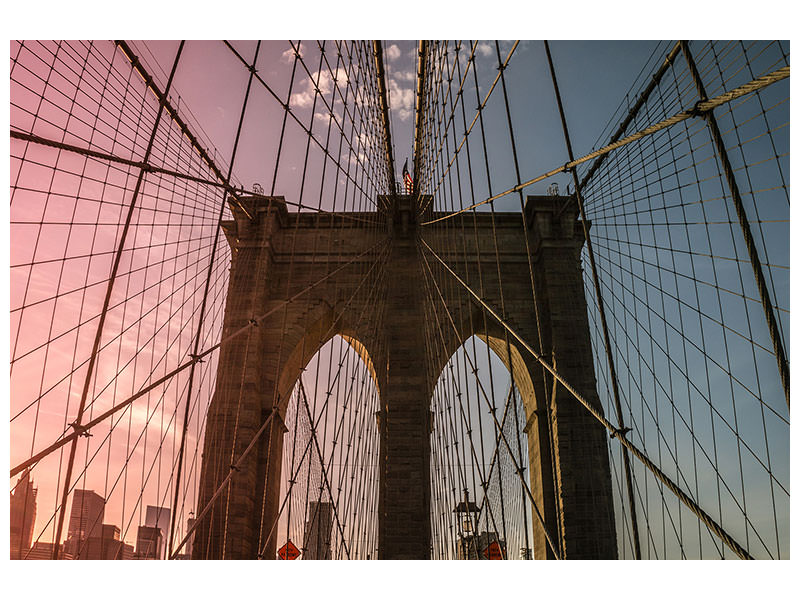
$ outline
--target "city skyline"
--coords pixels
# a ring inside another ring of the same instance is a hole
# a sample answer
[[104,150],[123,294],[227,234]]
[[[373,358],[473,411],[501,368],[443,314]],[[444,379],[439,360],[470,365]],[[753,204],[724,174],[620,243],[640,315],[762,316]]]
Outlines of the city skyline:
[[[16,31],[12,38],[48,39],[66,37],[72,39],[103,38],[111,22],[120,25],[122,36],[158,40],[152,46],[152,56],[140,45],[135,48],[147,67],[152,69],[155,79],[163,90],[178,44],[166,40],[181,37],[205,41],[187,45],[187,57],[202,55],[198,47],[210,48],[209,55],[215,54],[210,41],[224,31],[227,37],[251,40],[265,37],[274,40],[303,35],[311,31],[321,38],[383,38],[393,124],[396,178],[406,156],[413,163],[413,114],[405,121],[400,118],[400,110],[409,110],[409,90],[412,90],[411,113],[416,109],[413,102],[414,83],[408,79],[416,43],[410,39],[461,37],[465,32],[473,33],[473,38],[546,38],[560,40],[551,42],[576,157],[602,146],[634,102],[659,64],[649,63],[650,69],[637,79],[637,57],[641,52],[624,51],[614,55],[613,40],[630,40],[630,38],[669,39],[678,36],[696,40],[744,37],[746,39],[788,39],[792,37],[790,13],[786,4],[772,1],[748,7],[748,10],[722,10],[717,5],[679,2],[668,5],[641,6],[629,2],[605,4],[580,2],[568,5],[547,5],[474,11],[474,7],[414,2],[388,7],[384,18],[378,20],[378,8],[361,3],[341,6],[311,2],[298,7],[282,4],[267,7],[235,3],[203,12],[204,5],[191,8],[181,4],[147,3],[143,7],[102,4],[91,1],[78,6],[47,1],[35,5],[14,4],[7,8],[8,20]],[[775,413],[768,411],[763,439],[750,435],[764,418],[757,411],[735,414],[728,405],[717,402],[717,392],[714,391],[714,401],[704,405],[702,398],[706,395],[711,399],[713,390],[728,392],[730,405],[746,403],[752,395],[747,390],[769,397],[781,396],[776,381],[760,381],[763,390],[754,383],[760,374],[751,360],[749,347],[742,349],[741,343],[748,338],[760,345],[752,351],[758,354],[771,347],[767,335],[749,333],[746,325],[755,314],[745,307],[726,316],[721,302],[719,311],[711,314],[732,338],[732,363],[725,362],[728,352],[720,338],[711,343],[701,338],[708,322],[702,318],[671,329],[637,300],[636,294],[661,302],[663,313],[684,318],[687,298],[677,282],[672,288],[663,288],[669,273],[665,267],[671,264],[677,281],[689,281],[689,260],[693,267],[697,256],[690,253],[700,251],[697,246],[680,246],[684,254],[648,249],[644,244],[662,245],[655,231],[661,221],[681,220],[680,214],[652,211],[653,239],[637,239],[633,235],[646,231],[640,222],[648,224],[646,217],[631,217],[630,225],[615,223],[613,206],[598,204],[588,207],[594,220],[592,234],[598,242],[600,256],[606,256],[606,262],[600,263],[603,296],[612,304],[608,311],[613,345],[619,345],[618,368],[621,373],[623,407],[639,404],[637,419],[625,424],[635,429],[631,437],[661,466],[674,464],[678,480],[692,495],[699,494],[702,505],[716,516],[726,514],[722,523],[726,528],[741,520],[735,502],[744,500],[751,511],[760,504],[768,507],[770,492],[781,497],[784,493],[774,482],[776,480],[788,490],[790,475],[788,411],[775,402]],[[756,597],[793,588],[792,564],[788,557],[793,536],[789,536],[789,502],[780,501],[776,518],[759,515],[749,531],[746,521],[743,527],[734,527],[737,540],[757,545],[756,534],[782,541],[783,560],[766,565],[767,560],[745,566],[731,565],[727,560],[584,562],[558,565],[556,562],[535,565],[495,565],[498,569],[480,571],[475,565],[455,561],[437,564],[353,561],[335,564],[323,561],[293,567],[291,565],[188,563],[173,566],[173,570],[156,570],[167,565],[103,565],[102,574],[94,575],[79,593],[90,597],[107,595],[124,581],[120,594],[141,594],[145,584],[161,591],[202,596],[229,595],[247,582],[259,579],[265,568],[269,578],[268,591],[292,598],[321,595],[326,597],[348,596],[349,598],[382,594],[423,597],[480,597],[519,594],[528,587],[531,573],[536,574],[535,593],[607,597],[618,596],[621,589],[637,588],[639,592],[659,599],[692,592],[696,595],[732,594],[735,597]],[[133,545],[139,525],[145,524],[147,505],[175,508],[178,518],[175,532],[176,543],[192,527],[195,512],[201,512],[195,498],[173,498],[175,489],[163,484],[164,473],[174,472],[176,445],[172,434],[183,420],[183,407],[171,399],[186,394],[186,380],[178,378],[164,396],[142,397],[135,409],[123,414],[125,417],[93,428],[93,438],[81,438],[72,488],[93,490],[108,499],[108,521],[117,525]],[[18,362],[9,389],[12,418],[73,369],[75,384],[63,382],[49,393],[60,398],[56,402],[41,402],[36,411],[41,428],[33,440],[30,436],[17,437],[15,426],[30,430],[34,419],[24,415],[11,422],[8,440],[12,468],[63,433],[72,432],[60,400],[65,399],[74,408],[80,400],[83,373],[73,368],[84,360],[85,355],[70,362],[71,343],[50,342],[51,335],[43,335],[38,343],[48,343],[49,361],[54,367],[45,380],[44,369],[26,369]],[[246,65],[233,81],[230,76],[242,67],[236,60],[229,61],[213,74],[210,68],[200,77],[213,90],[206,97],[176,80],[171,99],[226,176],[241,105],[241,96],[246,86]],[[661,542],[674,531],[676,539],[689,538],[685,531],[695,531],[695,540],[701,536],[694,516],[663,501],[671,495],[662,485],[648,483],[636,488],[640,510],[647,505],[647,515],[639,526],[645,528],[641,537],[644,544],[659,547],[655,555],[681,559],[680,551]],[[60,454],[64,458],[54,460],[54,457],[42,461],[33,470],[33,488],[38,488],[36,522],[32,540],[42,546],[39,559],[52,555],[52,548],[45,547],[54,529],[54,514],[59,510],[59,477],[63,479],[62,464],[66,462],[68,446]],[[795,231],[778,223],[765,224],[764,244],[756,232],[760,252],[786,244],[786,253],[772,254],[767,269],[778,274],[775,285],[779,292],[776,304],[789,353],[789,266],[788,237]],[[63,594],[77,582],[53,565],[31,567],[29,564],[10,565],[13,570],[10,578],[12,596]],[[243,139],[240,148],[255,147],[253,152],[240,150],[233,174],[236,181],[246,191],[258,182],[266,194],[270,194],[274,166],[269,160],[263,170],[252,156],[269,152],[269,143],[254,144]],[[536,136],[547,134],[549,155],[530,163],[522,178],[532,177],[566,162],[557,111],[551,105],[552,112],[544,122],[537,122]],[[711,270],[697,272],[700,285],[694,285],[702,299],[706,293],[715,293],[723,298],[738,298],[737,293],[746,298],[758,298],[754,286],[746,288],[735,284],[741,270],[740,263],[728,259],[730,270],[722,269],[720,281],[712,280]],[[130,383],[122,377],[94,404],[95,393],[112,379],[104,369],[98,370],[97,383],[90,393],[90,417],[102,413],[110,404],[105,400],[113,394],[120,398],[129,398],[147,378],[141,374],[154,372],[151,365],[134,358],[140,378]],[[781,164],[785,164],[786,199],[788,205],[789,148],[789,94],[787,81],[785,97],[764,95],[766,109],[785,101],[786,119],[782,135],[772,121],[765,127],[769,135],[762,135],[762,142],[771,140],[774,132]],[[56,229],[39,228],[45,239],[54,245],[49,255],[10,250],[10,263],[12,266],[44,260],[56,261],[67,255],[59,250],[68,246]],[[598,184],[589,195],[616,194],[625,204],[642,193],[656,195],[650,173],[641,171],[638,191],[622,192],[609,177],[598,177]],[[699,426],[690,436],[680,430],[673,438],[675,427],[663,437],[660,431],[647,430],[647,409],[660,410],[659,417],[672,417],[682,426],[681,418],[698,418]],[[333,369],[316,369],[317,357],[304,380],[310,395],[330,392],[330,382],[323,379],[336,371],[339,339],[325,351],[333,356]],[[650,357],[653,370],[649,373],[636,356],[641,335],[648,342],[647,331],[640,326],[640,321],[649,324],[651,316],[664,333],[655,340],[655,349]],[[197,365],[194,393],[207,404],[212,397],[214,364],[212,355],[204,357],[205,363]],[[202,339],[201,349],[208,346],[220,330],[218,300],[224,291],[212,283],[207,313],[210,333]],[[642,153],[636,143],[619,153],[624,159],[613,164],[619,173],[619,183],[635,181],[630,173]],[[114,244],[105,238],[114,237],[110,228],[83,226],[99,234],[97,246],[74,246],[74,255],[113,252]],[[480,384],[484,385],[488,395],[502,398],[509,390],[499,379],[507,376],[502,373],[502,362],[495,365],[495,388],[493,391],[487,382],[476,379],[464,386],[468,392],[480,396]],[[82,287],[87,281],[103,287],[103,268],[107,273],[110,262],[88,266],[75,278],[71,274],[64,281]],[[747,477],[756,473],[760,494],[742,494],[737,499],[732,491],[728,496],[726,485],[736,491],[737,474],[726,470],[740,460],[741,489]],[[302,539],[293,532],[304,529],[308,506],[299,501],[292,513],[293,523],[280,522],[281,531],[291,532],[292,540],[300,547]],[[713,357],[735,374],[738,368],[746,371],[744,379],[733,381],[718,372],[706,377],[708,357],[702,354],[714,345]],[[609,441],[613,461],[617,468],[615,475],[615,502],[624,501],[624,477],[619,446],[613,438]],[[190,455],[199,447],[202,432],[198,411],[193,405],[190,414],[187,454]],[[480,339],[474,346],[478,350],[460,349],[451,366],[469,368],[469,361],[491,353]],[[88,181],[99,176],[92,166],[82,174],[79,164],[62,157],[61,165],[65,179],[80,177],[87,186]],[[127,177],[113,178],[111,188],[124,189],[129,195],[108,191],[112,203],[130,197],[137,170],[130,169]],[[757,174],[753,184],[744,186],[747,212],[752,216],[749,191],[774,187],[777,189],[765,192],[768,200],[781,193],[781,182],[764,184]],[[743,177],[759,159],[745,153],[754,146],[742,145],[734,160],[737,177]],[[727,143],[740,132],[746,141],[763,133],[719,119]],[[735,217],[718,211],[707,217],[696,212],[682,215],[688,230],[704,219],[735,223]],[[85,309],[82,304],[80,322],[87,321],[86,330],[93,330],[102,298],[90,297]],[[718,453],[723,464],[722,478],[717,473],[680,469],[693,459],[705,463],[715,462]],[[728,248],[709,244],[706,253],[717,256],[747,260],[739,245],[732,242]],[[137,318],[143,313],[138,308],[112,317],[107,325],[111,338],[122,329],[128,318]],[[659,113],[656,103],[646,103],[643,113],[648,117],[636,120],[628,131],[635,131],[658,119]],[[553,102],[546,68],[536,70],[537,76],[544,78],[532,97]],[[531,192],[545,194],[552,181],[557,181],[562,192],[572,183],[566,172],[544,181]],[[35,226],[11,225],[11,239],[31,240],[38,234]],[[715,173],[703,183],[702,200],[726,196],[723,182],[716,191],[704,186],[716,183]],[[107,472],[105,478],[92,471],[98,464],[121,465],[130,463],[129,473]],[[603,37],[607,40],[593,40],[583,56],[571,55],[570,41]],[[184,472],[186,487],[197,486],[198,465],[188,458]],[[59,286],[31,287],[38,294],[31,297],[34,302],[48,299],[59,293]],[[611,397],[611,382],[602,364],[597,365],[599,391]],[[652,160],[665,158],[664,150],[673,144],[665,141],[665,135],[652,138],[658,141],[652,145]],[[70,311],[58,312],[55,335],[75,324]],[[693,106],[696,99],[690,77],[683,71],[686,108]],[[700,155],[689,155],[687,170],[682,172],[675,189],[688,190],[684,177],[687,173],[691,184],[691,167]],[[258,96],[264,91],[254,92],[249,111],[263,114],[263,107],[270,102]],[[168,268],[182,268],[183,264],[157,252],[151,256]],[[191,163],[195,170],[190,172],[207,180],[215,178],[204,167],[196,168],[200,161],[184,161],[181,167]],[[46,329],[50,320],[47,310],[37,313],[35,307],[27,312]],[[602,78],[608,74],[605,66],[621,63],[627,67],[614,70],[618,81],[603,83]],[[603,360],[599,318],[594,312],[593,339],[600,340],[599,363]],[[716,110],[724,113],[726,119],[753,103],[733,103],[729,112],[724,108]],[[706,443],[710,438],[702,436],[715,427],[722,440],[719,447]],[[704,129],[705,125],[700,118],[689,119],[686,134]],[[364,35],[367,21],[373,27],[380,20],[384,35]],[[15,212],[12,207],[10,221],[33,221],[40,217]],[[214,101],[227,91],[238,90],[240,97],[221,104]],[[674,337],[682,335],[692,354],[683,353],[673,343]],[[133,244],[138,249],[151,244],[157,247],[161,238],[138,239]],[[310,179],[304,194],[303,204],[316,204]],[[754,218],[761,221],[788,219],[781,212],[765,214]],[[189,230],[183,239],[205,240],[207,231]],[[704,538],[704,558],[714,557],[717,547]],[[280,186],[276,191],[290,201],[298,200],[296,186],[289,193]],[[16,381],[26,381],[23,387],[32,391],[15,405],[15,398],[20,398]],[[248,62],[252,58],[252,46],[234,44]],[[630,543],[630,521],[624,519],[620,537]],[[130,582],[130,568],[144,568],[145,577]],[[290,161],[302,172],[302,151],[293,154]],[[118,226],[122,221],[116,214],[103,213],[103,219]],[[678,398],[678,411],[661,401],[673,395]],[[124,346],[112,342],[104,352],[113,356]],[[47,219],[56,222],[69,216],[67,212],[48,214]],[[41,175],[45,183],[32,185],[40,193],[47,191],[47,172]],[[31,147],[27,158],[32,164],[38,160],[34,144],[24,144]],[[192,352],[191,343],[176,342],[178,352]],[[439,432],[449,424],[440,414],[434,420]],[[511,183],[504,187],[496,180],[494,186],[503,191],[515,183],[512,173],[504,180]],[[725,425],[739,418],[732,444],[727,438],[733,428]],[[198,203],[198,215],[216,205],[214,202]],[[469,98],[468,120],[475,116],[475,97]],[[257,72],[269,83],[274,83],[265,72],[265,63],[260,64]],[[181,362],[165,359],[162,374]],[[164,459],[162,462],[151,449],[162,443]],[[714,167],[714,151],[699,158]],[[219,256],[223,264],[229,257],[223,240]],[[687,195],[688,204],[696,200],[696,207],[713,205]],[[123,155],[128,146],[106,149],[109,153]],[[297,78],[296,95],[312,88],[303,89],[304,79]],[[191,195],[185,190],[172,188],[177,199]],[[545,65],[541,55],[541,42],[535,42],[540,67]],[[192,154],[190,143],[179,144],[184,155]],[[11,339],[20,323],[11,315]],[[180,135],[174,126],[170,134],[173,147]],[[201,190],[206,198],[220,199],[200,186],[193,193]],[[91,332],[83,335],[80,343],[91,346]],[[284,162],[278,178],[292,175]],[[647,443],[635,436],[637,431],[648,431]],[[52,269],[44,275],[54,281],[58,277],[57,269]],[[587,275],[587,300],[592,301],[590,275]],[[12,139],[12,157],[22,155],[14,149],[22,145]],[[486,90],[496,71],[487,80],[481,79],[481,90]],[[127,81],[133,91],[139,82],[136,75]],[[119,355],[123,365],[132,356],[123,350]],[[277,137],[281,127],[274,127],[265,137]],[[43,172],[55,163],[48,160],[40,161]],[[683,127],[671,127],[678,138],[684,135]],[[18,473],[10,480],[13,491],[22,473]],[[512,206],[515,194],[509,194],[503,202]],[[643,372],[648,385],[636,387]],[[482,503],[481,494],[471,494],[469,499]],[[473,159],[480,166],[481,151],[474,152]],[[605,403],[606,415],[613,415],[613,406]],[[125,89],[125,83],[107,88],[114,91]],[[176,316],[183,324],[188,321],[183,312]],[[66,539],[70,511],[61,539]],[[130,291],[118,296],[129,303]],[[50,137],[62,139],[59,132],[47,132]],[[187,330],[194,330],[197,321],[188,322]],[[655,356],[661,348],[674,353]],[[747,67],[742,70],[742,78],[750,79]],[[32,197],[17,196],[26,202],[36,202]],[[621,259],[629,259],[632,266],[626,269]],[[722,81],[731,71],[719,70]],[[177,34],[174,25],[191,35]],[[764,113],[772,119],[780,110]],[[288,458],[289,469],[299,461]],[[145,98],[144,103],[151,107],[157,103]],[[148,172],[147,180],[154,181],[158,177]],[[677,311],[673,311],[670,301],[677,300]],[[123,430],[134,431],[127,441]],[[763,472],[761,461],[768,465],[767,476]],[[355,368],[342,374],[361,374]],[[522,129],[519,136],[529,136],[530,131]],[[704,77],[715,70],[701,69]],[[141,148],[147,140],[141,141],[139,154],[128,155],[141,157]],[[100,223],[102,219],[91,217],[87,221]],[[12,310],[15,302],[12,274]],[[189,287],[176,279],[176,287]],[[664,290],[668,289],[674,298],[664,296]],[[21,348],[29,352],[36,344]],[[614,119],[605,131],[605,121]],[[175,307],[184,301],[178,295]],[[324,373],[320,382],[315,381],[320,372]],[[394,61],[395,45],[400,54]],[[785,43],[787,65],[789,43]],[[146,125],[142,127],[143,137],[147,136]],[[641,249],[638,259],[632,250]],[[188,544],[181,552],[191,553]],[[174,569],[188,569],[187,575]],[[499,84],[495,99],[501,97]],[[761,202],[761,206],[771,206],[771,202]],[[776,415],[785,416],[786,425]],[[320,424],[332,418],[328,414]],[[310,474],[321,479],[320,472]],[[731,60],[737,52],[726,55]],[[751,126],[760,122],[752,118]],[[177,336],[171,334],[168,339],[175,340]],[[622,113],[617,110],[617,103],[622,107]],[[515,117],[526,112],[513,112]],[[748,446],[743,451],[740,441]],[[286,42],[281,50],[289,50]],[[785,284],[781,269],[785,268]],[[197,126],[210,131],[198,131]],[[310,64],[312,73],[316,65]],[[587,262],[584,267],[590,273]]]
[[[364,294],[376,294],[383,276],[394,298],[414,290],[428,302],[416,349],[432,361],[413,370],[434,382],[425,425],[431,460],[417,474],[429,489],[430,525],[431,557],[462,555],[453,507],[465,493],[479,506],[486,553],[517,559],[546,551],[569,558],[567,529],[531,545],[531,537],[551,529],[550,487],[531,484],[561,458],[546,459],[546,443],[560,443],[544,425],[538,368],[561,406],[574,400],[589,408],[595,395],[611,466],[609,500],[621,558],[790,557],[788,379],[781,377],[789,352],[789,46],[787,42],[432,42],[187,41],[146,42],[27,42],[13,47],[12,71],[11,448],[14,482],[31,465],[35,483],[16,485],[37,503],[14,501],[33,517],[31,551],[58,537],[69,556],[117,550],[166,559],[174,522],[174,545],[198,524],[203,548],[222,530],[222,553],[272,559],[271,539],[305,548],[321,545],[335,558],[376,557],[387,507],[382,505],[386,384],[383,347],[352,322],[340,326],[351,284],[338,268],[361,237],[347,219],[366,222],[364,239],[383,232],[382,209],[420,230],[419,271],[404,288],[377,245],[364,251]],[[513,315],[524,305],[550,315],[553,294],[539,248],[543,239],[569,234],[587,242],[576,252],[582,279],[569,298],[586,300],[591,361],[570,375],[563,347]],[[275,218],[271,251],[294,278],[254,260],[247,269],[252,282],[279,281],[248,311],[232,312],[227,292],[236,255],[249,253],[252,221]],[[413,216],[380,190],[398,182],[406,159],[422,193]],[[251,362],[217,363],[226,351],[288,336],[291,342]],[[388,331],[403,307],[375,297],[369,306],[393,308],[373,321],[377,331]],[[255,453],[282,451],[261,474],[243,462],[252,445]],[[474,228],[478,258],[474,270],[458,271],[471,245],[463,226]],[[470,295],[476,313],[463,315],[453,290]],[[257,531],[251,547],[240,546],[236,527]],[[264,384],[264,404],[237,402]],[[318,289],[335,309],[333,318],[316,306]],[[389,507],[394,511],[417,492],[406,488]],[[20,517],[21,545],[28,545],[28,516]],[[264,318],[284,310],[284,329]],[[207,435],[206,415],[225,424]],[[219,417],[220,396],[237,408]],[[242,480],[255,490],[242,508]],[[477,219],[495,236],[479,241]],[[554,475],[553,494],[570,487]],[[323,277],[299,264],[325,265]],[[218,504],[209,512],[202,499],[213,494]],[[512,243],[527,250],[510,259]],[[513,270],[527,261],[527,279]],[[218,477],[203,487],[201,472]],[[294,327],[309,327],[300,343]],[[448,346],[452,329],[461,346]]]
[[[163,559],[166,536],[160,533],[154,538],[151,532],[168,530],[169,525],[168,508],[147,505],[146,519],[154,525],[140,525],[135,546],[120,539],[120,528],[116,525],[103,522],[105,500],[93,490],[76,489],[73,496],[66,539],[60,546],[59,558],[69,560],[83,559],[102,560]],[[11,491],[10,543],[12,559],[23,559],[50,560],[53,556],[53,542],[33,540],[33,518],[36,513],[36,489],[27,469]],[[190,541],[186,550],[176,558],[184,559],[190,556],[191,546]],[[186,526],[187,530],[192,527],[194,519],[190,517]]]

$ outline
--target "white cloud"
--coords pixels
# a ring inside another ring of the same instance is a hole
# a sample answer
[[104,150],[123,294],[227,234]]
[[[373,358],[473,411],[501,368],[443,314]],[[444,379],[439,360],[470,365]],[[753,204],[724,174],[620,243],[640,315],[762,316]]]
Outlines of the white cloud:
[[477,50],[482,56],[487,57],[491,55],[493,51],[492,46],[487,42],[482,42],[477,45]]
[[386,54],[389,61],[394,61],[398,59],[402,54],[400,48],[395,44],[393,44],[386,49]]
[[323,104],[318,100],[317,109],[315,112],[314,118],[322,123],[327,125],[329,122],[333,121],[332,127],[336,127],[336,123],[342,124],[344,118],[342,104],[338,98],[334,104],[333,112],[326,110]]
[[290,64],[294,60],[295,54],[295,50],[289,48],[282,53],[280,58],[282,62]]
[[348,156],[348,161],[351,166],[356,166],[359,164],[364,164],[366,160],[366,155],[362,152],[355,153],[351,150],[350,154]]
[[302,107],[306,107],[311,105],[313,101],[314,96],[314,92],[313,87],[309,86],[309,89],[303,91],[298,93],[292,94],[291,99],[291,103],[296,106]]
[[411,82],[416,80],[416,73],[412,70],[407,71],[403,71],[392,74],[397,79],[403,81]]
[[413,88],[402,88],[396,79],[390,77],[389,83],[390,108],[398,117],[402,121],[406,121],[413,113],[413,109],[415,96]]
[[335,76],[337,85],[342,89],[347,85],[348,81],[347,72],[342,68],[338,68],[333,75],[326,69],[312,75],[312,77],[304,81],[303,90],[292,95],[291,99],[293,105],[301,107],[306,107],[312,105],[315,93],[315,82],[321,94],[326,95],[330,93],[333,88]]

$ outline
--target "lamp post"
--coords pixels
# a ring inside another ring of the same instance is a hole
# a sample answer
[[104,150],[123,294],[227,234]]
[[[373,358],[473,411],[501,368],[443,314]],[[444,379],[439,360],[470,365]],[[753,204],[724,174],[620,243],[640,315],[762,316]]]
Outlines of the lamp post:
[[[468,560],[473,558],[472,554],[474,551],[474,559],[479,559],[478,550],[475,540],[475,534],[480,510],[477,505],[469,500],[469,494],[467,490],[464,491],[464,500],[458,503],[453,512],[458,514],[460,519],[460,525],[458,553],[458,558]],[[470,543],[473,547],[470,551]]]

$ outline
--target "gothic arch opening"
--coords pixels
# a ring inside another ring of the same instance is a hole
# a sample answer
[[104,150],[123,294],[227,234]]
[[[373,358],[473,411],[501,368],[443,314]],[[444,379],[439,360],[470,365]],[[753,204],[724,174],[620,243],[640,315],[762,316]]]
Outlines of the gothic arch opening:
[[[281,375],[281,385],[289,388],[282,395],[281,411],[284,427],[280,473],[272,472],[271,477],[279,479],[277,516],[264,525],[261,544],[274,547],[280,559],[282,549],[291,544],[299,551],[301,559],[373,559],[377,553],[378,517],[378,439],[376,414],[380,407],[376,370],[366,347],[355,337],[346,333],[333,335],[318,346],[313,339],[317,333],[314,324],[302,344],[309,344],[309,349],[295,348]],[[313,356],[299,364],[292,361],[313,351]],[[294,381],[287,385],[294,374]]]
[[432,422],[431,455],[432,557],[446,559],[533,558],[535,521],[527,489],[531,490],[528,430],[529,416],[536,409],[533,382],[524,359],[515,346],[507,346],[504,339],[481,334],[469,337],[450,357],[435,385],[431,401]]
[[309,363],[336,335],[348,344],[355,354],[364,364],[375,386],[379,389],[379,380],[373,360],[367,347],[356,328],[345,322],[342,316],[336,313],[325,303],[321,303],[315,310],[311,311],[302,336],[287,353],[286,357],[282,362],[282,366],[278,380],[277,390],[280,412],[284,414],[292,391],[296,386],[301,373],[308,368]]

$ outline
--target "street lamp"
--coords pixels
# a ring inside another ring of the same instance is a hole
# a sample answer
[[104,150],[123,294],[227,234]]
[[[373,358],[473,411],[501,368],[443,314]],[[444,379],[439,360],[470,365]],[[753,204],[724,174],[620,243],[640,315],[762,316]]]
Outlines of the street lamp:
[[478,517],[480,510],[475,502],[470,502],[468,491],[465,490],[464,496],[464,500],[458,503],[453,512],[458,514],[460,518],[460,530],[461,528],[458,550],[458,558],[467,560],[472,559],[478,559],[478,551],[475,542],[475,534],[474,532],[477,528]]

